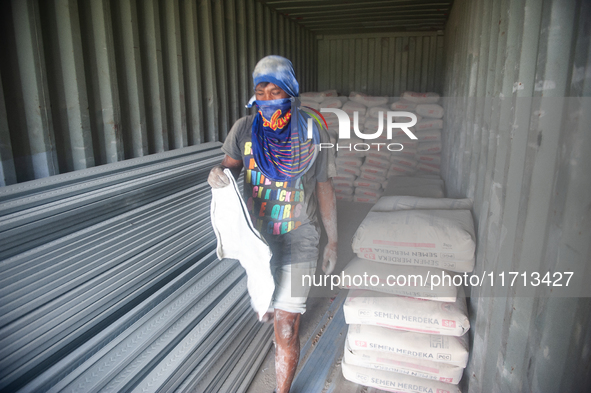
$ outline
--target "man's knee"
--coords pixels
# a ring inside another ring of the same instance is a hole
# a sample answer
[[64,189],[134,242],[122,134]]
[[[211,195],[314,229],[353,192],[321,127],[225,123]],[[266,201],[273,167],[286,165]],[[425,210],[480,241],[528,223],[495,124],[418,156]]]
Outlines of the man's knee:
[[292,341],[298,337],[299,320],[300,314],[298,313],[291,313],[284,311],[275,309],[275,329],[276,339],[284,343],[288,343]]

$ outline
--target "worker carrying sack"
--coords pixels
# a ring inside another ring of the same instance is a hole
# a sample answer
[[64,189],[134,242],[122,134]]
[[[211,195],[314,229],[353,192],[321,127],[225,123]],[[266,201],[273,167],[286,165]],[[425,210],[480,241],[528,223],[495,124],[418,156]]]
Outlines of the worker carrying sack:
[[402,210],[391,212],[369,212],[358,228],[353,238],[353,250],[359,257],[380,262],[405,265],[427,266],[459,272],[470,272],[474,269],[475,237],[473,219],[470,210]]
[[458,337],[454,336],[435,335],[389,329],[384,327],[365,325],[349,325],[346,341],[352,350],[372,350],[396,354],[407,358],[434,361],[453,365],[465,368],[469,357],[469,350],[468,335]]
[[348,324],[362,324],[386,327],[392,329],[410,331],[422,333],[455,336],[462,336],[469,330],[470,324],[468,319],[466,302],[462,290],[454,303],[440,302],[401,296],[389,295],[367,290],[351,290],[343,306],[345,319]]

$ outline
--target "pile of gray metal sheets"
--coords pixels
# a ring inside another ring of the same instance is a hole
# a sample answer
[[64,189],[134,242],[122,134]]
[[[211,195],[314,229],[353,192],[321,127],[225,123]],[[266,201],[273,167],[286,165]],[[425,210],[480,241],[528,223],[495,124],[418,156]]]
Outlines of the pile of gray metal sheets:
[[250,306],[244,271],[235,260],[217,260],[215,253],[216,240],[211,227],[209,214],[211,194],[206,178],[212,166],[220,162],[223,155],[218,142],[200,145],[7,187],[0,190],[0,391],[54,392],[143,391],[244,391],[271,344],[272,326],[259,324]]

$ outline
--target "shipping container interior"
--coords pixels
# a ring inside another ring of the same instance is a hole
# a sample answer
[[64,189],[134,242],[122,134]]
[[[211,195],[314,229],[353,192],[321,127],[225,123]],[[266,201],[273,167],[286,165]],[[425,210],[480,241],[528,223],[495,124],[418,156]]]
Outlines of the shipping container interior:
[[[0,2],[0,192],[2,232],[12,230],[20,194],[80,180],[118,165],[135,165],[163,154],[182,154],[210,143],[223,142],[235,121],[251,112],[245,106],[254,90],[251,74],[258,60],[273,53],[291,59],[303,93],[336,89],[341,96],[357,92],[394,99],[407,91],[439,93],[444,108],[441,161],[441,172],[447,198],[470,198],[476,231],[476,276],[509,272],[575,272],[570,296],[552,296],[552,288],[539,286],[533,296],[521,296],[509,286],[487,284],[471,288],[468,304],[470,323],[469,338],[471,355],[460,385],[463,392],[591,392],[591,301],[586,280],[591,278],[591,36],[591,2],[584,0],[361,0],[16,0]],[[23,387],[84,344],[75,341],[39,366],[0,374],[0,392]],[[310,313],[303,318],[302,348],[333,315],[327,298],[309,298]],[[359,392],[338,373],[342,347],[334,355],[319,392]],[[362,220],[365,206],[356,213],[341,209],[340,257],[351,258],[352,223]],[[273,357],[271,350],[259,369],[236,376],[255,378],[250,393],[272,385],[274,376],[268,369]],[[2,249],[1,267],[28,250],[24,241],[17,249]],[[30,250],[42,242],[23,231],[23,240],[30,236]],[[9,361],[10,351],[2,351],[0,363]],[[1,324],[0,333],[15,328]],[[339,259],[338,272],[348,261]],[[335,326],[331,334],[343,334]]]

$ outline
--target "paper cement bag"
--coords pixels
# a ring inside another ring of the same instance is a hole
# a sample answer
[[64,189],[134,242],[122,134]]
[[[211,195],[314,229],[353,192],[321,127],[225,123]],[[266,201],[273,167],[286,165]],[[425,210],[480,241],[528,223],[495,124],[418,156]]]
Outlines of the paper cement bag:
[[408,101],[419,104],[433,104],[438,102],[440,97],[439,94],[432,92],[422,93],[407,91],[402,94],[402,99]]
[[432,118],[442,118],[444,114],[444,111],[442,106],[437,104],[418,104],[416,107],[416,112],[422,116]]
[[[416,266],[406,266],[381,263],[354,257],[343,270],[339,284],[340,288],[353,289],[365,289],[390,294],[425,299],[442,302],[456,302],[458,290],[451,281],[431,280],[433,276],[441,277],[444,273],[441,269]],[[438,285],[431,288],[432,283]]]
[[335,186],[334,189],[335,193],[337,194],[352,195],[354,191],[354,187],[350,186]]
[[359,167],[363,164],[363,159],[358,157],[344,157],[338,156],[335,161],[336,165],[340,167],[340,166],[344,166]]
[[402,210],[391,212],[369,212],[358,228],[353,238],[353,251],[361,258],[387,263],[435,267],[460,272],[472,272],[474,265],[475,239],[473,219],[470,210]]
[[434,335],[404,331],[390,329],[383,327],[367,325],[350,325],[346,340],[352,350],[372,350],[396,354],[409,358],[434,361],[466,368],[469,356],[469,350],[468,335],[458,337],[454,336]]
[[472,200],[467,198],[462,199],[442,198],[427,198],[404,196],[383,196],[378,202],[370,211],[383,212],[405,210],[460,210],[472,210]]
[[400,393],[461,393],[460,389],[455,385],[411,376],[387,371],[371,369],[348,364],[343,360],[342,366],[343,376],[349,381],[363,385],[391,392]]
[[336,200],[348,201],[349,202],[353,201],[354,198],[353,195],[340,194],[336,193],[335,192],[335,196]]
[[[367,180],[359,178],[359,179],[355,180],[353,184],[356,187],[360,187],[367,188],[372,190],[379,191],[381,190],[381,182],[371,181],[373,180]],[[372,196],[376,196],[378,194],[372,194]]]
[[395,102],[390,105],[390,108],[395,111],[407,111],[414,112],[416,108],[417,104],[414,102],[409,101],[405,100],[400,100]]
[[410,331],[421,333],[454,336],[463,336],[469,329],[470,325],[467,315],[467,308],[463,291],[458,291],[462,294],[457,297],[455,302],[440,302],[409,297],[382,294],[367,290],[351,290],[343,306],[345,319],[348,324],[361,324],[386,327],[392,329]]
[[367,203],[375,204],[379,198],[380,197],[375,196],[361,195],[357,195],[357,194],[353,196],[353,200],[354,202]]
[[[397,183],[398,179],[405,176],[399,177],[393,177],[391,183],[387,187],[384,192],[385,195],[422,197],[433,198],[444,198],[444,192],[442,186],[434,184],[429,184],[418,186],[399,186]],[[394,165],[391,168],[391,173],[393,173]],[[405,175],[402,172],[401,175]]]
[[412,359],[391,353],[367,350],[353,350],[349,347],[347,342],[345,342],[344,356],[343,361],[349,365],[386,371],[437,381],[454,384],[458,384],[462,377],[464,369],[460,367],[443,363],[417,359]]
[[383,192],[381,189],[377,190],[372,188],[360,187],[356,187],[355,190],[355,195],[360,196],[368,196],[374,198],[376,198],[376,202],[382,196]]

